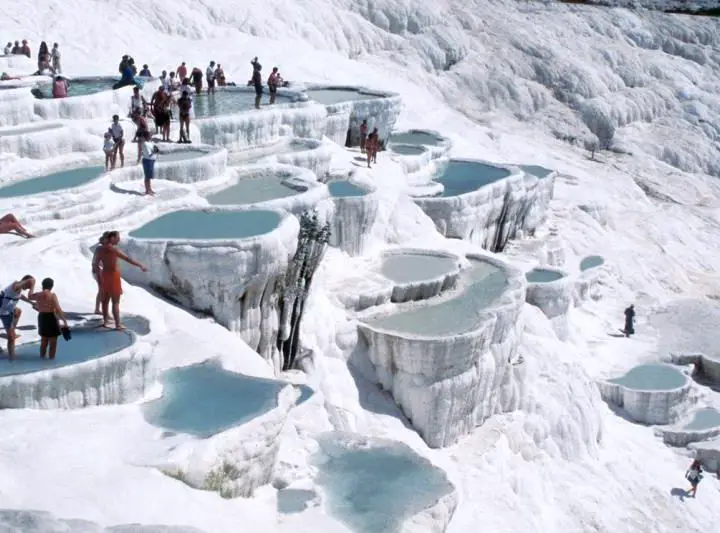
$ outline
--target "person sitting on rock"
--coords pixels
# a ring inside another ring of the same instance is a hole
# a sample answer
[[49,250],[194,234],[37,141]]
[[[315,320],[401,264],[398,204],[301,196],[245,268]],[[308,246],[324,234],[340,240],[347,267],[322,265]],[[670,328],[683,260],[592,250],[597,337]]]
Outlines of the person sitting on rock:
[[21,51],[22,49],[20,45],[20,42],[16,40],[12,49],[11,54],[16,55],[22,54],[21,53]]
[[31,58],[31,51],[29,46],[27,40],[22,40],[22,45],[20,49],[20,54],[27,56],[29,58]]
[[634,305],[631,304],[628,308],[626,308],[624,312],[625,318],[625,325],[623,331],[626,337],[629,337],[635,333],[634,326],[634,320],[635,316]]
[[4,49],[4,55],[11,55],[12,53],[13,47],[12,42],[8,42],[5,48]]
[[6,73],[7,72],[2,72],[0,75],[0,81],[18,80],[21,78],[16,76],[11,76]]

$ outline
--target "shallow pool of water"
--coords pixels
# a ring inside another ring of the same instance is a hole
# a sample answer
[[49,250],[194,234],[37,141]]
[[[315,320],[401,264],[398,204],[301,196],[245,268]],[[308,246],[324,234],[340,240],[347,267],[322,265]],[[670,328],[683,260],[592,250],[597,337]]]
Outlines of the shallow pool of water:
[[[195,118],[204,118],[245,112],[254,109],[255,97],[254,91],[238,91],[222,90],[213,95],[207,95],[206,91],[199,95],[193,95],[193,108]],[[276,100],[276,105],[289,103],[293,100],[288,96],[277,95]],[[261,101],[263,106],[269,106],[269,95],[266,88]]]
[[415,144],[417,145],[436,146],[440,144],[442,140],[441,138],[431,133],[419,130],[410,130],[412,131],[391,134],[389,141],[390,143],[407,144],[411,145]]
[[292,196],[304,191],[297,190],[284,184],[280,178],[272,177],[268,178],[260,178],[244,179],[239,181],[234,185],[211,195],[207,196],[208,202],[214,205],[240,205],[256,203]]
[[457,261],[449,257],[418,253],[405,253],[401,254],[389,254],[382,260],[381,271],[384,276],[394,282],[399,283],[404,283],[435,279],[443,276],[455,270],[457,266]]
[[[68,97],[81,96],[85,96],[111,90],[114,83],[119,80],[119,76],[117,80],[80,80],[78,81],[68,80]],[[52,98],[52,83],[44,83],[39,86],[41,92],[45,98]]]
[[540,268],[536,268],[526,273],[526,280],[531,283],[547,283],[551,282],[556,281],[564,277],[562,273],[551,270],[544,269]]
[[372,318],[366,322],[369,326],[416,335],[441,337],[466,333],[475,330],[479,324],[477,315],[500,297],[507,287],[507,276],[502,269],[483,261],[470,260],[472,266],[461,273],[458,286],[463,287],[458,294],[450,299],[419,306],[398,313]]
[[199,150],[181,150],[177,151],[162,153],[162,152],[157,154],[157,163],[190,160],[198,158],[207,155],[207,153]]
[[82,186],[99,177],[104,171],[104,167],[82,167],[63,171],[14,183],[0,188],[0,198],[9,198],[57,191]]
[[332,105],[351,101],[375,99],[381,97],[377,95],[362,93],[357,90],[339,88],[337,89],[326,88],[322,89],[312,89],[305,92],[308,98],[324,105]]
[[400,155],[409,156],[414,156],[423,154],[427,149],[422,146],[414,145],[390,144],[389,149],[393,152]]
[[604,264],[604,260],[602,256],[593,255],[592,256],[588,256],[582,259],[580,263],[580,270],[583,271],[593,268],[598,267]]
[[485,186],[505,178],[512,174],[508,170],[479,162],[465,161],[458,160],[456,161],[451,161],[440,168],[434,180],[440,183],[444,186],[443,197],[450,197],[464,194],[475,191]]
[[535,165],[518,165],[522,170],[527,173],[535,176],[542,179],[546,177],[554,171],[543,167]]
[[695,412],[692,419],[689,423],[682,427],[682,429],[690,431],[696,431],[719,427],[720,427],[720,412],[713,408],[704,408],[706,409],[701,409]]
[[345,180],[331,181],[327,184],[331,196],[336,198],[351,197],[355,197],[367,195],[368,191],[363,189],[349,181]]
[[281,219],[279,214],[273,211],[258,210],[240,211],[223,211],[183,210],[166,214],[129,233],[132,238],[143,239],[177,239],[208,240],[223,239],[228,240],[248,238],[268,233],[278,227]]
[[609,380],[609,382],[626,387],[630,389],[654,391],[670,390],[682,387],[687,383],[687,378],[679,371],[669,366],[660,364],[652,363],[634,367],[627,373],[621,377]]
[[[236,426],[241,425],[275,408],[277,404],[278,393],[288,384],[279,381],[248,376],[224,370],[218,363],[208,361],[199,364],[166,370],[160,378],[163,388],[162,396],[143,405],[143,415],[148,422],[169,431],[194,435],[202,438],[206,438]],[[303,387],[300,402],[305,401],[313,393],[309,388]]]
[[356,533],[394,533],[400,530],[406,520],[436,504],[438,500],[453,490],[443,472],[419,456],[409,447],[400,443],[368,446],[361,442],[358,446],[334,445],[324,442],[320,445],[326,453],[318,463],[317,482],[325,494],[328,510],[332,516],[348,525]]
[[77,364],[109,355],[129,347],[136,341],[134,335],[128,331],[116,331],[103,328],[80,328],[72,330],[72,337],[71,341],[65,341],[61,336],[58,340],[56,360],[40,359],[40,342],[35,342],[16,346],[16,360],[12,362],[7,361],[7,352],[0,361],[0,376],[4,376],[30,373]]
[[43,122],[39,122],[34,124],[28,125],[22,127],[0,128],[0,137],[20,135],[52,130],[57,129],[62,127],[62,124],[56,124]]

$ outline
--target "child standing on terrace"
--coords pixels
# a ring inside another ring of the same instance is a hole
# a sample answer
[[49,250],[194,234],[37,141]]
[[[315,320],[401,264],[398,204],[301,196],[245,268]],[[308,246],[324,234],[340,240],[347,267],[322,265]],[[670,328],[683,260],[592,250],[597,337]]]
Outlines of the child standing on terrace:
[[57,320],[62,320],[64,328],[68,327],[67,321],[58,300],[57,295],[52,292],[54,285],[53,279],[49,278],[45,278],[42,282],[42,291],[30,295],[30,301],[37,302],[38,318],[38,332],[41,338],[40,353],[41,358],[45,359],[49,347],[49,359],[54,360],[56,355],[57,339],[62,333]]
[[107,171],[114,167],[114,163],[115,143],[113,139],[110,131],[107,131],[104,136],[103,150],[105,154],[105,171]]

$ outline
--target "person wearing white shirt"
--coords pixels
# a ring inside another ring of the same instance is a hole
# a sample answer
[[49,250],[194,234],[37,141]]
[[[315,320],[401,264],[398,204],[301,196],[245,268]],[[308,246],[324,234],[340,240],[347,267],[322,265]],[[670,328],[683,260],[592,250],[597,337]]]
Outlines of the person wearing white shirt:
[[149,132],[147,132],[143,141],[142,142],[142,163],[144,175],[145,195],[155,196],[155,193],[152,189],[152,181],[154,178],[154,170],[157,154],[159,151],[156,145],[151,142],[151,136]]
[[121,124],[119,122],[119,115],[113,115],[113,122],[109,130],[115,144],[115,149],[112,164],[112,168],[114,170],[118,154],[120,155],[121,167],[124,167],[124,146],[125,142],[124,137],[124,131]]
[[215,62],[212,60],[206,70],[206,78],[208,85],[208,94],[215,94]]
[[58,43],[54,43],[53,48],[51,52],[52,68],[55,70],[56,74],[60,74],[62,72],[61,65],[61,52],[59,51],[59,47]]
[[8,43],[4,49],[4,55],[11,55],[13,47],[12,43],[10,42],[8,42]]

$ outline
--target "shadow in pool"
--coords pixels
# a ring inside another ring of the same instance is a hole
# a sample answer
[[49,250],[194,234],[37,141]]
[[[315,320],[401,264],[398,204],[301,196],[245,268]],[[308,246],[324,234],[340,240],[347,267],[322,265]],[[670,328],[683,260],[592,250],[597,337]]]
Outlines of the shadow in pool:
[[135,341],[135,334],[131,331],[117,331],[100,328],[85,327],[72,330],[72,340],[65,342],[62,338],[58,340],[57,354],[55,360],[40,359],[40,342],[35,342],[16,346],[16,360],[10,362],[5,360],[0,366],[0,376],[6,376],[30,373],[78,364],[115,353],[131,346]]
[[[184,367],[170,369],[164,372],[160,379],[163,386],[162,396],[145,404],[143,408],[144,417],[151,424],[168,431],[190,434],[202,438],[207,438],[229,429],[246,423],[276,408],[279,391],[289,384],[279,381],[248,376],[225,370],[215,361],[210,361]],[[311,397],[312,391],[309,387],[301,386],[301,395],[297,402],[299,405]]]

